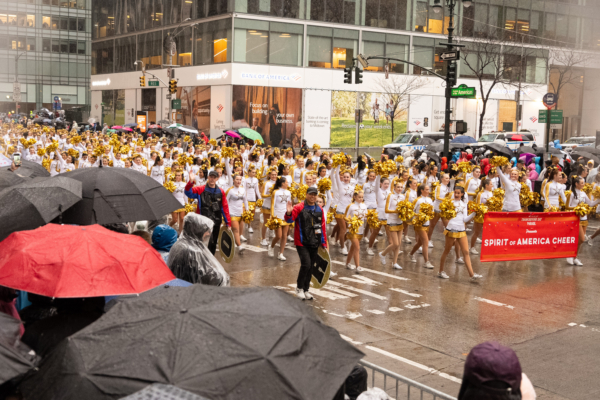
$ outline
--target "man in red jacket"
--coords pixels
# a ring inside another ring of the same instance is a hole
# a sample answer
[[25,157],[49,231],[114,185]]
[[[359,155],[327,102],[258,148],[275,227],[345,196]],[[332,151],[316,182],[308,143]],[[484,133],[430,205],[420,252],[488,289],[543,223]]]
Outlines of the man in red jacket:
[[316,263],[319,257],[318,252],[319,245],[327,249],[326,218],[324,212],[316,203],[318,191],[316,187],[308,187],[305,201],[294,206],[289,201],[287,204],[287,211],[285,217],[287,223],[295,222],[294,235],[294,242],[300,259],[301,265],[297,281],[296,296],[301,299],[312,300],[313,298],[309,292],[311,277],[311,271],[312,265]]
[[195,174],[190,172],[189,181],[184,190],[185,195],[189,198],[198,199],[198,206],[196,212],[211,219],[214,223],[213,231],[208,244],[209,251],[214,255],[216,251],[216,247],[222,219],[224,219],[228,228],[231,228],[231,219],[229,214],[229,210],[225,192],[216,185],[218,178],[217,172],[212,171],[208,174],[207,185],[194,187]]

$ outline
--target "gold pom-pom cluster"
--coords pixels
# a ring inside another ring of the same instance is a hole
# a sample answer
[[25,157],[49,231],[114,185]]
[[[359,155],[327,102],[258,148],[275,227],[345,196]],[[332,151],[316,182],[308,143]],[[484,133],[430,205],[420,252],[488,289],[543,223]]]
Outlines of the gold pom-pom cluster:
[[583,186],[582,191],[590,198],[593,191],[593,185],[589,183],[587,183]]
[[218,146],[217,145],[217,143],[216,139],[210,139],[209,142],[209,144],[213,146],[214,147]]
[[544,212],[559,212],[561,211],[560,207],[554,206],[552,206],[548,208],[545,208]]
[[398,163],[402,163],[404,161],[403,156],[399,155],[395,158],[395,162]]
[[197,204],[193,203],[189,203],[185,205],[185,210],[186,214],[187,214],[191,212],[195,212],[197,208]]
[[359,228],[363,225],[364,221],[364,220],[355,215],[351,218],[347,220],[349,233],[354,234],[358,234],[359,230]]
[[593,189],[592,194],[593,198],[596,199],[600,198],[600,184]]
[[373,169],[377,175],[379,175],[382,177],[388,177],[392,174],[396,172],[397,166],[396,168],[396,163],[392,160],[388,160],[384,161],[381,161],[373,165]]
[[382,224],[378,217],[377,211],[374,209],[370,209],[372,210],[368,210],[366,219],[368,224],[372,229],[376,229],[380,228]]
[[448,220],[452,219],[456,217],[456,212],[453,200],[451,194],[448,194],[440,204],[439,209],[440,207],[440,214],[441,218]]
[[254,211],[253,209],[251,210],[247,210],[243,212],[241,218],[243,222],[247,223],[251,223],[254,219]]
[[396,210],[398,213],[399,218],[404,222],[408,222],[412,220],[415,216],[414,209],[412,202],[411,202],[407,200],[403,200],[405,201],[398,202],[396,208]]
[[435,193],[437,188],[440,184],[439,180],[434,182],[432,182],[431,187],[430,193],[429,197],[433,200],[435,200]]
[[173,181],[169,180],[163,184],[164,187],[172,193],[175,191],[176,187],[176,186]]
[[509,161],[508,158],[501,156],[493,156],[490,161],[489,159],[489,164],[494,167],[502,167],[506,165],[509,165]]
[[455,164],[453,167],[454,170],[457,170],[465,174],[470,173],[473,171],[474,167],[475,166],[468,161],[463,161]]
[[230,147],[223,147],[221,150],[221,154],[223,158],[233,158],[234,156],[234,149]]
[[419,209],[419,213],[415,216],[414,221],[414,225],[417,226],[422,226],[427,222],[434,218],[434,213],[433,206],[427,203],[422,203]]
[[78,158],[79,156],[79,152],[73,148],[71,148],[66,152],[73,158]]
[[486,204],[488,209],[488,211],[497,212],[502,211],[503,205],[504,195],[505,191],[504,190],[499,188],[500,189],[496,189],[492,192],[493,194],[491,198],[489,198]]
[[574,209],[574,211],[580,218],[584,217],[589,214],[593,211],[593,208],[588,205],[588,204],[584,202],[580,202]]
[[339,166],[346,165],[347,161],[347,157],[346,155],[342,153],[338,153],[338,154],[333,155],[332,160],[332,168],[335,168]]
[[483,223],[485,214],[488,212],[488,207],[484,204],[480,204],[473,201],[469,201],[468,204],[468,212],[469,214],[474,213],[476,214],[475,218],[475,222],[479,223]]
[[263,206],[263,199],[261,198],[262,199],[258,199],[256,202],[256,207],[260,207],[259,208]]
[[269,229],[271,230],[275,230],[281,227],[284,222],[284,221],[279,218],[275,217],[271,217],[265,222],[265,226]]
[[325,193],[329,190],[330,190],[332,186],[332,181],[329,179],[331,178],[322,178],[317,184],[317,186],[319,193]]
[[519,196],[521,206],[523,207],[527,207],[535,203],[535,198],[534,194],[530,189],[530,188],[526,183],[522,182],[521,184],[521,188]]
[[331,207],[328,212],[327,215],[327,224],[330,224],[333,220],[335,217],[337,206],[335,207]]

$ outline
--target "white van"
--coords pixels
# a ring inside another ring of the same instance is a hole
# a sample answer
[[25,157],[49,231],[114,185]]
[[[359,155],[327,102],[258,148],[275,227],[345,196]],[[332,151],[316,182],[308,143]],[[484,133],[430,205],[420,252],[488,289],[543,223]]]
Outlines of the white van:
[[[409,131],[404,134],[399,135],[393,142],[384,146],[384,148],[389,148],[401,150],[412,149],[420,150],[424,149],[427,145],[416,145],[414,144],[418,139],[423,138],[429,138],[436,142],[443,141],[444,137],[444,132],[431,132],[413,131]],[[455,134],[450,134],[450,141],[455,137]]]
[[572,137],[565,141],[565,143],[560,143],[563,149],[568,152],[572,151],[576,147],[595,147],[596,137],[592,136],[588,137]]
[[477,144],[473,144],[473,146],[481,146],[492,143],[496,140],[503,140],[506,142],[506,146],[513,150],[517,149],[522,144],[525,146],[531,146],[536,143],[535,134],[530,132],[505,132],[502,131],[498,132],[492,132],[485,134],[478,139]]

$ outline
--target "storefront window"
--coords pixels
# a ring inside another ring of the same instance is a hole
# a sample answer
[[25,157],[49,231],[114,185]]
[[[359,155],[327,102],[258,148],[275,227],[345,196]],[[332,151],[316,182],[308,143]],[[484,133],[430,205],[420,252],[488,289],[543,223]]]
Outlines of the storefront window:
[[213,21],[201,24],[196,27],[194,57],[194,65],[199,65],[221,63],[231,61],[231,51],[230,47],[231,39],[231,18]]
[[103,122],[108,124],[110,126],[114,125],[115,120],[114,119],[114,111],[115,107],[114,92],[116,91],[110,90],[102,90],[102,118]]
[[[101,41],[103,42],[92,43],[92,60],[91,73],[92,75],[99,74],[113,73],[114,51],[114,40]],[[53,38],[53,51],[54,53],[55,40]]]

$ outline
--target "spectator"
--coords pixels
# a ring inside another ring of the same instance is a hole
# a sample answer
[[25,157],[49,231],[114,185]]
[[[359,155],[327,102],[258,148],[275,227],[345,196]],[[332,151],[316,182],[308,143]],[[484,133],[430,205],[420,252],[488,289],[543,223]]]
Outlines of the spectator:
[[144,230],[137,230],[131,233],[131,234],[135,236],[138,236],[145,240],[148,244],[152,245],[152,235],[148,232]]
[[161,255],[165,263],[168,263],[168,259],[170,250],[177,240],[178,236],[176,230],[171,227],[167,225],[158,225],[154,230],[152,234],[152,244],[153,248],[157,250]]

